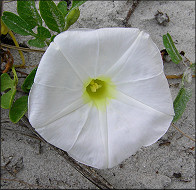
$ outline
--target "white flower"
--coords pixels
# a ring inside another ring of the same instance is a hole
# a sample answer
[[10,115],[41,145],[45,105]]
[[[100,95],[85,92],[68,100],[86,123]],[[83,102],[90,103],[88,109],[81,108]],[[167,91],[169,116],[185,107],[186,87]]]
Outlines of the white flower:
[[39,134],[50,143],[68,152],[69,155],[80,162],[100,169],[113,167],[136,152],[141,146],[148,146],[155,142],[165,134],[173,118],[174,113],[172,100],[167,80],[164,74],[162,60],[159,50],[148,35],[138,29],[118,28],[106,28],[94,30],[83,29],[66,31],[58,35],[50,45],[41,60],[29,97],[29,121]]

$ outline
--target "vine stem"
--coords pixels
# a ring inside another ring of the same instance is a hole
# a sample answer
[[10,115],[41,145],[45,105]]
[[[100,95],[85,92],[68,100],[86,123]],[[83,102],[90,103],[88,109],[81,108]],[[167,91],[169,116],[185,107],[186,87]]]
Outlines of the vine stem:
[[4,47],[17,50],[28,52],[36,52],[43,53],[46,51],[44,50],[33,49],[20,47],[15,46],[2,43],[1,42],[1,46]]
[[18,77],[14,66],[12,66],[12,71],[14,75],[15,86],[16,85],[18,84]]
[[[15,67],[23,67],[25,65],[25,61],[24,56],[21,50],[18,50],[19,53],[22,61],[22,64],[20,65],[15,65]],[[13,40],[14,43],[16,47],[19,47],[19,45],[12,31],[10,30],[8,30],[9,35],[10,35]]]
[[171,125],[182,134],[186,137],[193,141],[194,143],[195,141],[196,140],[186,134],[182,131],[176,126],[175,126],[173,122]]

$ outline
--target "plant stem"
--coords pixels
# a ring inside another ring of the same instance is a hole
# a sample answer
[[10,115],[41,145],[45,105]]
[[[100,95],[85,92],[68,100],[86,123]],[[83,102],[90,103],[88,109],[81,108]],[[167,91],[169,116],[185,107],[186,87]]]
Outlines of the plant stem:
[[[22,52],[23,51],[18,50],[18,51],[20,55],[22,60],[22,64],[21,65],[17,65],[14,67],[23,67],[25,65],[25,61],[24,56]],[[19,47],[19,45],[12,31],[10,30],[8,30],[9,35],[10,35],[13,40],[15,45],[17,46],[15,47]]]
[[8,48],[13,49],[19,50],[27,52],[36,52],[43,53],[46,51],[44,50],[33,49],[20,47],[15,46],[2,43],[1,42],[1,46],[4,47]]
[[182,134],[194,142],[195,142],[195,139],[194,139],[190,137],[182,131],[177,127],[173,124],[175,123],[170,124]]
[[16,85],[18,84],[18,77],[14,66],[12,67],[12,71],[14,75],[15,86]]

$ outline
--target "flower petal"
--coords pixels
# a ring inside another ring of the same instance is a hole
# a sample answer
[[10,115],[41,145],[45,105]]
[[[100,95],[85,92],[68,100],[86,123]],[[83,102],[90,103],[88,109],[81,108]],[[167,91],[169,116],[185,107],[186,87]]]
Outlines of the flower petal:
[[[79,99],[81,99],[82,94],[81,90],[68,90],[64,88],[60,88],[47,86],[36,83],[34,83],[32,87],[30,92],[28,102],[28,114],[29,120],[33,127],[36,128],[42,127],[42,126],[47,124],[49,122],[54,120],[58,118],[60,113],[71,105]],[[70,111],[73,111],[81,106],[81,103],[78,102],[75,107]],[[83,103],[83,100],[79,101]]]
[[49,47],[44,54],[41,60],[37,71],[36,74],[34,82],[37,83],[48,86],[52,86],[57,87],[75,89],[82,89],[83,85],[80,79],[77,75],[77,74],[70,65],[70,64],[63,55],[60,50],[56,44],[52,42]]
[[97,71],[97,76],[102,75],[114,65],[116,64],[116,63],[124,54],[130,47],[136,39],[140,32],[140,30],[135,28],[102,28],[104,29],[99,29],[97,30],[99,41],[99,57],[98,62],[96,67]]
[[117,88],[117,90],[119,90],[125,94],[155,109],[166,114],[173,115],[174,115],[173,104],[173,103],[170,91],[167,80],[163,72],[161,74],[155,77],[149,79],[143,80],[134,81],[129,81],[121,83],[120,82],[116,84]]
[[[103,137],[102,130],[100,126],[99,114],[98,110],[94,107],[92,107],[87,120],[85,124],[73,146],[69,151],[68,149],[68,154],[78,161],[84,164],[90,165],[90,166],[101,169],[106,168],[108,163],[106,151]],[[80,117],[79,115],[78,118]]]
[[90,106],[86,104],[71,112],[56,120],[54,120],[50,123],[40,128],[36,128],[37,132],[45,139],[50,143],[57,147],[62,149],[63,150],[68,151],[74,144],[86,123],[89,117]]
[[56,36],[53,43],[57,44],[60,49],[62,53],[66,58],[80,77],[82,81],[87,80],[85,79],[89,77],[94,78],[95,76],[95,67],[98,57],[98,39],[96,30],[69,30],[71,31],[66,31]]
[[143,79],[147,79],[153,77],[162,73],[163,69],[163,65],[161,56],[160,52],[157,47],[151,39],[148,33],[141,31],[137,38],[130,47],[114,66],[110,68],[110,70],[106,72],[106,75],[110,75],[112,78],[114,83],[117,82],[131,81],[135,81]]
[[134,154],[137,150],[143,146],[147,146],[157,141],[160,137],[164,135],[170,125],[171,121],[172,121],[173,117],[162,113],[151,108],[119,92],[118,100],[112,100],[107,108],[108,122],[108,136],[109,164],[109,168],[114,166],[118,164],[130,156]]

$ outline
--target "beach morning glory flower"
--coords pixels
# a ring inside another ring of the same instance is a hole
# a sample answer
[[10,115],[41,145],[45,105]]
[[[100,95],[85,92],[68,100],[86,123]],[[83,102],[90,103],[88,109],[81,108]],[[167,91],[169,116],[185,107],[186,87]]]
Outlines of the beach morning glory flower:
[[147,33],[135,28],[105,28],[101,29],[86,29],[70,30],[57,35],[46,51],[41,60],[29,96],[29,105],[28,114],[29,120],[32,125],[41,136],[50,143],[65,151],[76,160],[84,164],[101,169],[114,167],[133,154],[143,146],[148,146],[154,143],[165,134],[169,127],[174,115],[173,104],[167,80],[164,74],[162,60],[160,52]]

